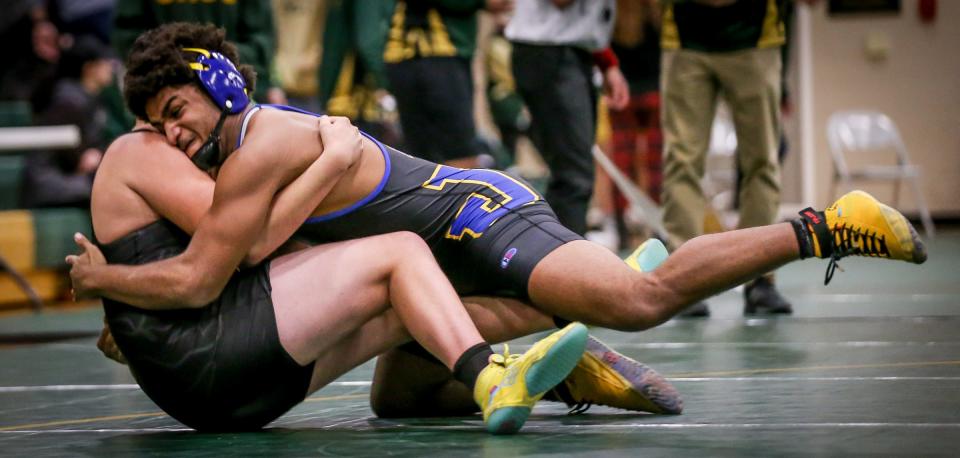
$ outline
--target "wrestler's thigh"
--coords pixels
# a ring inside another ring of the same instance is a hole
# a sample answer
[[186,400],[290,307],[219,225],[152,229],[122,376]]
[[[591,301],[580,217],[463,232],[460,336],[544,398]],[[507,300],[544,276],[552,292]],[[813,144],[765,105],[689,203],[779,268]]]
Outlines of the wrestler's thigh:
[[270,279],[272,287],[272,297],[281,344],[299,364],[305,364],[315,359],[331,345],[358,329],[365,323],[387,309],[389,301],[388,290],[389,275],[404,248],[401,241],[390,234],[317,246],[275,259],[270,265]]
[[633,271],[619,258],[607,249],[588,241],[578,240],[562,245],[543,258],[533,269],[528,286],[529,296],[534,305],[544,311],[572,321],[579,321],[592,325],[617,328],[619,317],[628,316],[633,302],[633,295],[642,294],[637,279],[638,273]]
[[390,309],[372,318],[358,328],[348,333],[338,340],[329,342],[316,359],[308,393],[316,391],[361,364],[410,340],[409,336],[394,310]]

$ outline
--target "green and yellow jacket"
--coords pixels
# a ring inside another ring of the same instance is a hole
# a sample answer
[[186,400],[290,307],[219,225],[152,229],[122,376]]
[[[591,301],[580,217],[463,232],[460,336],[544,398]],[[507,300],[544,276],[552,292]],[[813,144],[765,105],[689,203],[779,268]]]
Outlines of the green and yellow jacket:
[[181,21],[187,22],[211,23],[225,29],[227,38],[237,46],[242,62],[253,66],[258,76],[255,97],[261,99],[267,88],[278,86],[272,78],[271,68],[275,47],[273,18],[270,0],[125,0],[117,2],[113,45],[124,58],[135,40],[141,33],[165,23]]
[[785,42],[784,7],[787,0],[738,0],[728,5],[716,7],[710,6],[694,1],[667,0],[664,5],[661,35],[661,49],[686,49],[704,52],[726,52],[757,48],[781,47]]
[[477,13],[485,4],[485,0],[398,0],[393,11],[384,57],[385,63],[394,63],[420,57],[461,57],[469,59],[473,56],[476,47],[477,25]]

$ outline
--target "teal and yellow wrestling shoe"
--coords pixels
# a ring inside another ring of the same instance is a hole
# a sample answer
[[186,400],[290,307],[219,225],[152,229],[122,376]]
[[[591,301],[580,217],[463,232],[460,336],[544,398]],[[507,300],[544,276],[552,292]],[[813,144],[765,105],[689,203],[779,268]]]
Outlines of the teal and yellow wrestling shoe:
[[505,354],[491,356],[489,364],[479,375],[474,390],[474,399],[482,409],[484,422],[488,431],[494,434],[514,434],[522,427],[529,415],[534,404],[548,391],[564,380],[582,357],[587,343],[588,332],[586,327],[579,323],[572,323],[537,342],[524,355],[511,355],[505,345]]
[[644,272],[649,272],[653,270],[666,260],[669,254],[663,243],[657,239],[648,239],[629,255],[624,260],[628,266],[637,271]]

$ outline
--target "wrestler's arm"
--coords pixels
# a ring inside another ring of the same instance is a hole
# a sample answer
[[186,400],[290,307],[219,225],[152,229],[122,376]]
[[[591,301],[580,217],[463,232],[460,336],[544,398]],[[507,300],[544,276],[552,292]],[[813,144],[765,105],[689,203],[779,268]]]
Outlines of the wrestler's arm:
[[339,181],[345,171],[357,163],[363,148],[363,137],[357,128],[351,124],[347,118],[323,116],[318,120],[318,127],[324,151],[301,175],[283,189],[274,200],[270,210],[268,223],[242,262],[247,265],[255,265],[274,252],[292,236]]
[[[189,306],[200,307],[212,301],[220,292],[263,228],[274,196],[279,188],[289,182],[296,171],[281,162],[285,156],[279,149],[292,147],[289,139],[277,134],[250,138],[247,145],[228,159],[221,170],[209,213],[203,217],[194,236],[185,252],[173,258],[140,266],[98,265],[72,262],[71,276],[78,296],[104,296],[145,308],[157,309]],[[350,165],[349,160],[331,161],[342,174]]]
[[[278,193],[272,203],[267,224],[244,259],[244,264],[255,265],[282,246],[327,195],[340,178],[338,162],[362,149],[362,138],[356,127],[352,126],[347,118],[337,118],[337,124],[331,124],[328,117],[322,117],[318,119],[319,141],[325,146],[324,153],[297,178]],[[175,224],[190,235],[194,233],[201,219],[210,208],[214,190],[214,182],[209,176],[198,169],[181,153],[159,136],[149,139],[149,152],[132,159],[138,162],[124,169],[130,171],[126,184],[144,198],[155,211]],[[175,186],[171,186],[169,177],[177,177]],[[143,173],[144,168],[151,173]]]

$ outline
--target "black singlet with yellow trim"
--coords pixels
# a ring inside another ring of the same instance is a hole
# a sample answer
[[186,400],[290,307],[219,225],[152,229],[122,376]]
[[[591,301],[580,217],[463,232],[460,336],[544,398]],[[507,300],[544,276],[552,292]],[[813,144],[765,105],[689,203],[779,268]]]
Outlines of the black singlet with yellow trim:
[[[442,268],[460,294],[506,294],[526,298],[529,277],[537,262],[562,244],[582,237],[562,226],[547,203],[528,183],[505,172],[486,169],[461,169],[438,164],[414,157],[387,146],[367,135],[380,148],[386,162],[385,173],[380,183],[370,194],[347,208],[308,219],[296,235],[312,243],[332,242],[398,231],[414,231],[427,242]],[[274,105],[263,106],[309,114],[294,108]]]
[[[274,314],[267,263],[234,274],[220,296],[202,309],[144,310],[110,299],[103,299],[107,320],[118,346],[129,361],[131,371],[144,392],[169,415],[188,426],[201,431],[229,431],[258,429],[283,414],[306,397],[313,365],[299,366],[281,346]],[[159,220],[110,243],[99,246],[110,264],[143,264],[169,258],[184,251],[189,242],[189,236],[167,220]]]

